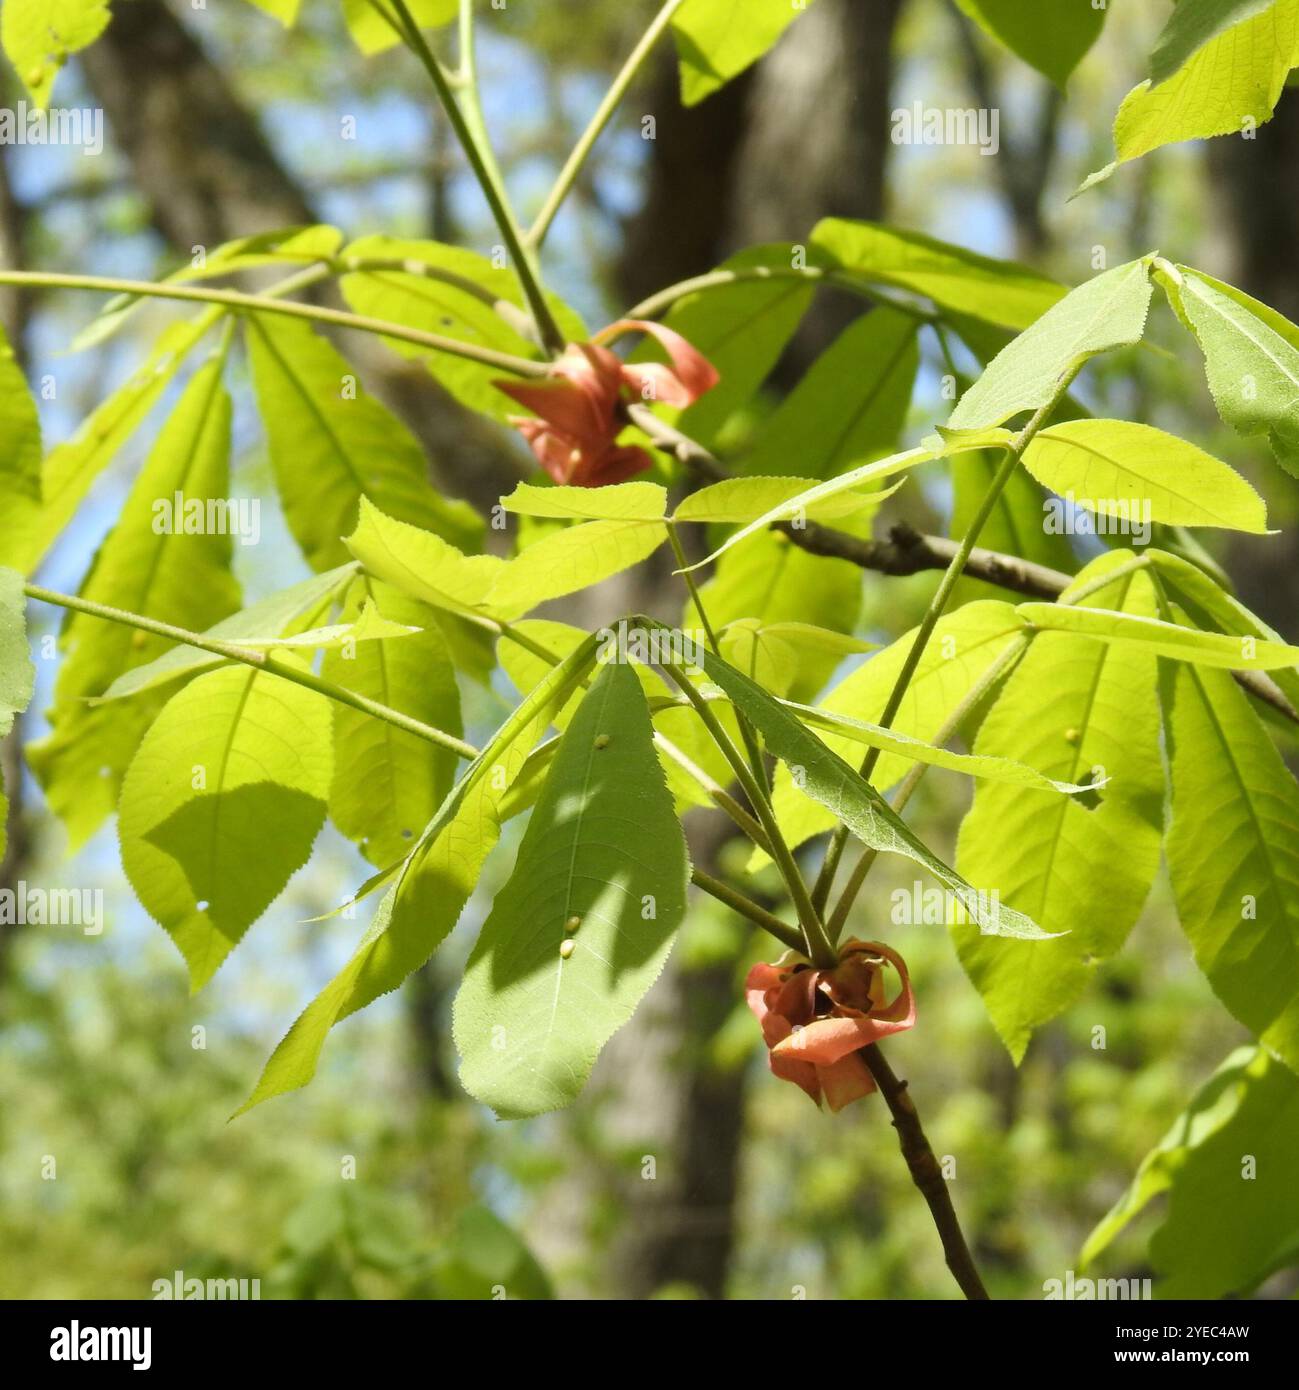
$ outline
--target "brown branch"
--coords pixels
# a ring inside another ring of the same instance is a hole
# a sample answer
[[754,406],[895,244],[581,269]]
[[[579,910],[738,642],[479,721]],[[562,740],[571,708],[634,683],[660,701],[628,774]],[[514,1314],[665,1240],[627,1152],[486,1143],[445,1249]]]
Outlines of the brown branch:
[[966,1242],[951,1200],[947,1183],[927,1138],[906,1082],[897,1077],[876,1043],[861,1050],[861,1055],[892,1114],[892,1123],[898,1135],[900,1147],[914,1183],[929,1207],[943,1246],[947,1265],[967,1299],[985,1301],[989,1298]]
[[[861,568],[893,576],[908,576],[931,570],[945,572],[958,546],[956,540],[919,533],[906,522],[892,524],[887,540],[861,538],[811,521],[800,526],[787,521],[773,524],[795,544],[814,555],[845,560]],[[1028,597],[1054,601],[1071,584],[1073,576],[1016,556],[975,547],[965,565],[964,575]],[[679,460],[703,482],[716,482],[730,476],[712,453],[653,414],[646,406],[632,405],[627,412],[631,421],[647,433],[655,445]],[[1299,714],[1276,684],[1261,671],[1238,671],[1231,673],[1243,689],[1293,723],[1299,724]]]

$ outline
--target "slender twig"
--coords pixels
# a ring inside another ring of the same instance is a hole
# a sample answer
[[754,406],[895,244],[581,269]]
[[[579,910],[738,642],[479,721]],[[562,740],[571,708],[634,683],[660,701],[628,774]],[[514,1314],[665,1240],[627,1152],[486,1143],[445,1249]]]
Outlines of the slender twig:
[[848,272],[831,267],[814,266],[761,265],[714,270],[668,286],[643,300],[627,311],[624,318],[654,319],[660,317],[681,300],[693,294],[750,282],[780,280],[805,283],[811,286],[826,285],[894,309],[924,324],[941,324],[941,315],[892,295]]
[[[420,62],[431,80],[440,103],[488,204],[528,303],[541,341],[549,352],[558,353],[564,347],[564,338],[547,303],[511,211],[506,202],[504,191],[481,131],[475,131],[456,97],[451,80],[425,39],[404,0],[390,0],[398,21],[397,31]],[[380,5],[376,9],[392,22]]]
[[685,0],[667,0],[632,51],[606,92],[590,122],[578,140],[560,172],[525,240],[528,246],[540,249],[554,219],[572,188],[594,145],[608,124],[657,41]]
[[455,753],[459,758],[474,759],[480,750],[455,736],[371,699],[324,680],[307,669],[279,661],[264,650],[240,646],[237,642],[227,642],[127,611],[26,583],[23,591],[30,598],[159,636],[209,653],[223,659],[236,661],[291,682],[388,723],[394,727]]
[[776,819],[767,791],[721,725],[706,699],[695,687],[681,668],[672,662],[661,662],[662,667],[694,707],[713,741],[729,762],[765,831],[773,859],[780,871],[795,907],[803,934],[803,946],[809,958],[824,968],[831,968],[837,963],[838,957],[811,902],[806,885]]
[[926,1135],[906,1082],[896,1076],[877,1043],[862,1049],[861,1055],[890,1111],[902,1153],[914,1183],[928,1205],[943,1246],[947,1265],[967,1299],[983,1301],[989,1298],[964,1236],[950,1196],[948,1185]]
[[798,932],[775,916],[722,881],[695,867],[691,874],[692,882],[710,895],[768,932],[787,947],[801,953],[805,950],[805,945]]
[[[1005,449],[1005,453],[917,628],[916,633],[878,723],[888,729],[895,717],[930,639],[965,568],[970,555],[1006,484],[1018,466],[1020,458],[1065,395],[1079,368],[1079,363],[1061,376],[1051,397],[1041,405]],[[813,902],[819,913],[824,910],[848,837],[848,827],[841,821],[832,834],[821,869],[813,890]],[[861,777],[868,782],[881,755],[882,749],[874,746],[867,751],[860,768]]]
[[64,273],[0,270],[0,284],[81,290],[221,305],[245,311],[276,314],[324,323],[410,343],[486,365],[517,376],[538,377],[547,374],[547,364],[383,320],[318,305],[246,293],[234,289]]

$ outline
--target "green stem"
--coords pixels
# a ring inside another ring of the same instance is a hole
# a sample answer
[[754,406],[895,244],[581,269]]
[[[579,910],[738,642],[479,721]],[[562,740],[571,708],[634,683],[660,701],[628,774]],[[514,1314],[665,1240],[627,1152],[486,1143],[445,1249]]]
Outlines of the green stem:
[[547,364],[383,320],[325,307],[222,288],[192,286],[66,273],[0,270],[0,284],[71,289],[221,305],[250,312],[269,313],[309,320],[407,342],[485,365],[522,377],[539,377],[547,374]]
[[824,284],[895,309],[922,323],[935,324],[941,322],[941,316],[887,294],[848,273],[829,268],[810,266],[802,269],[777,265],[745,267],[717,270],[699,275],[666,287],[627,310],[623,317],[638,319],[657,319],[682,299],[699,292],[757,281],[782,280],[802,281],[814,286]]
[[525,240],[529,247],[540,248],[557,214],[572,188],[593,147],[612,118],[626,93],[661,35],[685,0],[667,0],[630,54],[611,84],[588,125],[581,135],[560,172]]
[[794,904],[803,933],[803,947],[809,959],[822,968],[832,968],[839,959],[811,902],[806,885],[776,820],[767,793],[712,711],[707,700],[695,687],[680,667],[665,661],[663,667],[694,707],[716,745],[730,764],[765,832],[775,862],[781,873]]
[[30,598],[159,636],[229,660],[237,661],[289,681],[390,724],[395,727],[454,753],[460,758],[471,759],[477,756],[478,750],[457,737],[356,693],[319,678],[309,671],[278,661],[267,652],[212,638],[166,623],[78,597],[64,594],[27,582],[23,591]]
[[[922,618],[879,722],[884,729],[891,726],[931,637],[984,527],[1023,453],[1066,393],[1079,368],[1075,367],[1061,379],[1050,399],[1039,408],[1006,448],[1006,453],[938,586]],[[848,834],[847,827],[841,822],[834,831],[813,891],[813,902],[819,913],[824,910],[845,848]],[[869,749],[860,768],[860,775],[867,781],[872,775],[882,753],[879,747]]]
[[771,913],[722,881],[697,868],[692,868],[691,878],[695,885],[738,913],[765,930],[787,947],[801,953],[804,949],[804,943],[797,932]]
[[[965,720],[1020,656],[1032,639],[1026,631],[1016,635],[975,683],[949,715],[932,739],[934,746],[942,748],[958,732]],[[871,848],[863,848],[827,925],[827,933],[833,942],[840,939],[850,911],[860,889],[879,852]],[[892,809],[900,814],[918,787],[930,764],[915,762],[891,799]]]
[[[400,24],[397,30],[425,69],[433,85],[444,112],[468,161],[491,211],[529,306],[541,345],[554,356],[564,349],[565,340],[550,310],[506,199],[481,123],[475,98],[470,99],[480,128],[475,130],[455,94],[451,80],[430,48],[404,0],[390,0]],[[464,86],[467,91],[472,84],[472,61],[471,57]],[[462,37],[473,28],[462,23]],[[465,11],[462,3],[462,22]]]

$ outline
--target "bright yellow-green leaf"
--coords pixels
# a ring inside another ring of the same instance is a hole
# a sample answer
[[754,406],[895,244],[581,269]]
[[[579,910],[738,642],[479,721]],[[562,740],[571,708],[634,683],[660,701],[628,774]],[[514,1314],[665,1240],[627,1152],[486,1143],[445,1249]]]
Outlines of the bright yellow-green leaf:
[[[1050,931],[1069,933],[1057,940],[1028,946],[992,940],[969,927],[953,927],[960,957],[1011,1055],[1019,1062],[1033,1032],[1082,994],[1097,964],[1118,950],[1139,915],[1159,864],[1163,795],[1156,656],[1144,647],[1103,645],[1061,633],[1037,635],[981,724],[974,747],[975,754],[1019,758],[1057,780],[1100,784],[1088,799],[989,782],[980,784],[959,836],[957,866],[966,876],[993,889]],[[1087,600],[1142,617],[1155,613],[1155,597],[1148,574],[1132,570],[1095,591]],[[1117,570],[1131,555],[1112,551],[1081,572],[1074,589]]]
[[[238,645],[246,638],[258,638],[265,647],[269,635],[285,637],[315,624],[328,611],[343,590],[355,577],[357,566],[350,563],[280,591],[219,622],[204,632],[204,636]],[[131,697],[156,686],[222,664],[224,657],[190,646],[176,645],[159,657],[116,678],[101,698],[107,701]]]
[[454,1008],[453,1025],[463,1087],[506,1119],[539,1114],[568,1104],[578,1095],[607,1039],[625,1023],[662,968],[685,910],[689,868],[682,829],[655,755],[650,718],[640,682],[627,664],[606,663],[564,733],[517,856],[513,874],[498,894],[472,954]]
[[686,0],[671,22],[680,62],[682,102],[689,107],[705,99],[764,55],[812,0],[797,6],[789,0]]
[[212,308],[188,322],[173,323],[164,331],[142,367],[87,417],[70,439],[52,448],[41,468],[41,500],[20,493],[6,499],[4,519],[0,527],[0,561],[30,575],[56,537],[62,533],[97,477],[148,414],[175,377],[187,356],[223,313]]
[[518,707],[457,782],[405,860],[393,872],[377,874],[368,886],[394,879],[349,963],[300,1015],[272,1055],[254,1091],[238,1114],[273,1096],[304,1086],[312,1078],[327,1034],[334,1025],[393,989],[425,963],[451,930],[478,881],[481,868],[499,834],[502,805],[538,737],[592,667],[597,639],[591,637],[554,670]]
[[654,521],[663,519],[666,511],[666,489],[658,484],[642,480],[595,488],[568,486],[536,486],[520,482],[509,496],[502,498],[501,505],[509,512],[539,518]]
[[1016,414],[1042,406],[1056,395],[1070,374],[1091,356],[1138,342],[1143,334],[1152,291],[1147,257],[1109,270],[1078,286],[1017,337],[991,361],[981,376],[961,397],[947,425],[950,430],[979,430],[1001,424]]
[[[34,672],[27,641],[25,617],[25,600],[22,576],[10,569],[0,568],[0,738],[4,738],[12,729],[15,716],[26,708],[33,692]],[[5,854],[8,818],[8,806],[3,783],[3,769],[0,767],[0,858]]]
[[41,489],[41,442],[40,423],[35,404],[8,340],[0,329],[0,500],[8,511],[9,499],[17,494],[29,502],[39,502]]
[[[221,381],[223,362],[215,358],[199,368],[164,426],[112,529],[101,547],[80,592],[85,599],[201,632],[239,608],[239,587],[230,573],[232,544],[230,534],[185,534],[175,524],[159,529],[159,500],[174,510],[177,495],[189,502],[225,498],[228,489],[231,403]],[[113,810],[125,770],[160,706],[157,700],[88,704],[127,671],[150,663],[170,646],[165,639],[74,612],[66,620],[60,642],[66,656],[59,668],[49,736],[28,748],[27,755],[50,805],[66,826],[73,847],[81,844]]]
[[1086,179],[1084,189],[1104,180],[1117,166],[1170,143],[1227,134],[1244,134],[1270,118],[1291,69],[1299,60],[1299,0],[1275,0],[1274,4],[1232,26],[1198,49],[1169,79],[1153,86],[1149,78],[1131,91],[1121,105],[1114,124],[1115,162]]
[[[754,476],[727,479],[700,489],[684,498],[673,515],[673,521],[700,523],[738,523],[749,522],[782,505],[806,491],[806,478],[797,476]],[[846,518],[863,519],[873,513],[882,501],[896,491],[901,482],[892,488],[875,491],[840,493],[807,509],[806,519],[814,521],[840,521]]]
[[868,222],[827,217],[817,224],[810,239],[811,264],[870,286],[881,285],[922,295],[941,308],[1014,329],[1025,329],[1066,295],[1065,286],[1019,263],[991,258],[914,231]]
[[1031,602],[1018,605],[1017,612],[1023,620],[1039,630],[1069,632],[1103,643],[1135,643],[1163,656],[1200,665],[1237,670],[1268,670],[1299,664],[1299,648],[1250,636],[1203,632],[1142,614],[1122,613],[1084,606]]
[[1192,444],[1148,425],[1116,420],[1076,420],[1049,427],[1036,436],[1022,456],[1026,469],[1045,486],[1093,511],[1141,522],[1153,521],[1173,525],[1223,527],[1257,533],[1266,532],[1266,504],[1250,484],[1231,468]]
[[[334,775],[329,801],[331,821],[377,866],[381,868],[403,857],[435,813],[455,779],[456,757],[449,751],[340,703],[334,710]],[[462,732],[459,694],[445,639],[436,626],[422,626],[427,609],[372,580],[356,588],[367,593],[364,612],[378,599],[386,619],[421,629],[397,640],[366,642],[329,651],[322,668],[323,678],[458,737]],[[354,597],[344,617],[358,616]]]
[[[361,52],[369,56],[392,48],[403,41],[370,0],[342,0],[343,16],[348,29]],[[459,0],[407,0],[407,8],[421,29],[434,29],[453,21],[458,13]],[[298,0],[280,0],[280,3],[296,4]]]
[[527,547],[500,572],[486,599],[490,608],[503,617],[519,616],[546,601],[587,588],[644,560],[667,539],[662,522],[593,520],[562,529]]
[[302,0],[249,0],[252,4],[279,21],[286,28],[291,28],[296,21]]
[[119,833],[124,870],[141,903],[172,937],[187,962],[194,991],[207,982],[253,922],[260,917],[307,858],[324,820],[332,770],[331,706],[326,698],[289,681],[240,665],[207,673],[184,687],[165,706],[144,737],[124,779],[119,807]]
[[108,0],[5,0],[0,12],[0,43],[35,103],[43,108],[48,105],[54,81],[70,55],[92,44],[107,27],[110,17]]
[[482,522],[466,503],[443,500],[429,484],[427,462],[417,441],[400,421],[361,388],[351,365],[304,321],[267,315],[248,318],[248,338],[253,377],[277,483],[288,525],[314,568],[323,570],[343,562],[347,553],[343,538],[356,526],[359,502],[364,495],[400,520],[431,529],[466,548],[479,544]]

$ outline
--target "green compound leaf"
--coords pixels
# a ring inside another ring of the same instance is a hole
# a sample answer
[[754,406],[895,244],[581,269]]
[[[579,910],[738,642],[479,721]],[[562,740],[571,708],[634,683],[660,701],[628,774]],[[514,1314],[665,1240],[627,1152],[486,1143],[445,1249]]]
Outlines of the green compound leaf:
[[398,986],[427,961],[454,926],[479,879],[483,863],[498,839],[506,800],[525,769],[530,752],[551,721],[592,668],[598,639],[592,635],[551,671],[523,701],[460,778],[404,861],[372,877],[353,901],[389,880],[391,884],[349,963],[304,1010],[271,1056],[253,1093],[237,1113],[241,1114],[268,1098],[306,1085],[314,1074],[327,1035],[334,1025]]
[[685,911],[689,867],[682,830],[654,750],[648,709],[639,677],[628,665],[607,663],[565,731],[519,850],[513,875],[497,896],[470,960],[455,1006],[454,1030],[464,1088],[504,1118],[522,1118],[565,1106],[579,1094],[604,1043],[626,1022],[661,970]]
[[[0,568],[0,739],[12,730],[15,717],[27,707],[33,693],[35,673],[28,646],[25,617],[25,600],[22,576],[10,569]],[[0,768],[0,859],[5,853],[8,818],[8,806],[3,784],[3,770]]]
[[110,19],[108,0],[6,0],[0,12],[0,38],[5,52],[34,101],[41,108],[48,106],[54,82],[70,55],[90,45],[102,34]]

